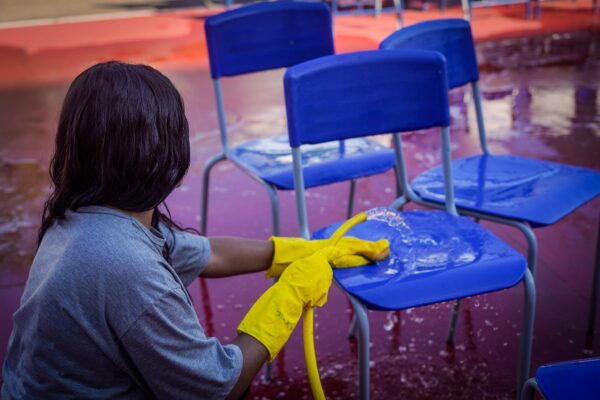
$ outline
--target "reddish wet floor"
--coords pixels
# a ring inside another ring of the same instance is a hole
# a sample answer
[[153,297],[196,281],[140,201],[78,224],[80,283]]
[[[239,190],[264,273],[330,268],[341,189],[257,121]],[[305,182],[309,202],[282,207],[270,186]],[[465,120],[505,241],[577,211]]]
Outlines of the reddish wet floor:
[[[0,68],[5,73],[0,86],[0,359],[4,358],[6,345],[12,324],[10,316],[17,308],[34,250],[35,235],[43,201],[48,193],[47,167],[52,150],[54,130],[60,105],[72,75],[93,61],[111,58],[150,62],[164,70],[184,95],[191,129],[192,165],[184,183],[168,200],[176,220],[194,228],[199,225],[200,182],[203,163],[219,150],[217,123],[205,52],[197,36],[202,34],[202,19],[185,15],[158,17],[184,20],[185,35],[179,26],[166,24],[156,46],[140,45],[135,37],[126,43],[119,43],[119,35],[88,45],[82,42],[55,49],[51,44],[36,50],[9,40],[0,34],[0,59],[7,60]],[[589,12],[581,12],[575,23],[553,35],[482,42],[478,47],[484,105],[492,152],[514,154],[600,169],[600,53],[600,35],[594,31],[595,22],[583,23]],[[372,397],[376,399],[501,399],[514,397],[518,340],[523,289],[517,288],[464,300],[454,347],[445,344],[450,305],[443,304],[403,312],[371,312]],[[543,363],[600,355],[600,333],[590,337],[585,334],[600,203],[598,198],[551,227],[535,230],[541,247],[537,278],[538,297],[533,360],[533,368]],[[217,166],[212,181],[209,234],[267,238],[270,233],[270,211],[266,194],[261,187],[228,162]],[[228,123],[233,143],[285,131],[285,119],[280,70],[223,82]],[[317,313],[316,346],[325,390],[329,398],[354,398],[357,388],[357,346],[345,338],[352,312],[344,296],[333,287],[328,305]],[[194,282],[190,288],[200,320],[208,333],[226,342],[235,336],[235,327],[251,304],[269,284],[259,273],[251,276]],[[309,398],[300,332],[296,332],[275,363],[273,383],[266,384],[256,380],[249,398]],[[470,95],[458,89],[451,97],[453,156],[462,156],[479,151]],[[344,218],[348,185],[338,184],[308,191],[309,220],[313,229]],[[386,35],[384,29],[371,31],[372,18],[339,18],[336,42],[339,51],[369,48]],[[438,135],[407,134],[404,144],[412,176],[440,163]],[[391,203],[395,192],[392,173],[359,181],[356,211]],[[280,193],[282,235],[297,235],[297,225],[292,192]],[[522,252],[526,244],[517,231],[487,223],[483,224]],[[497,21],[511,20],[518,26],[537,22],[521,20],[522,7],[498,12]],[[382,22],[389,33],[394,19],[384,18]],[[474,25],[475,36],[490,34]],[[159,21],[136,21],[151,27]],[[492,11],[478,9],[482,19]],[[546,20],[542,19],[543,33],[548,33]],[[381,136],[382,143],[390,143],[389,137]]]

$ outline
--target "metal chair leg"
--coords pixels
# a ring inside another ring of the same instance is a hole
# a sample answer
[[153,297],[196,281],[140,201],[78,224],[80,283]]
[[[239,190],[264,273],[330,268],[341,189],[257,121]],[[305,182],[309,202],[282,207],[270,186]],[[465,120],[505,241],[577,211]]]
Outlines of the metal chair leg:
[[520,399],[523,400],[533,400],[536,392],[538,391],[538,387],[536,378],[530,378],[525,384],[522,389],[520,393]]
[[397,29],[399,29],[403,28],[404,24],[404,13],[403,15],[404,9],[403,0],[394,0],[394,5],[397,15]]
[[279,203],[276,189],[271,185],[263,181],[261,183],[266,190],[271,204],[272,220],[272,236],[280,236],[279,209]]
[[369,400],[369,389],[370,379],[369,374],[370,364],[369,345],[370,341],[369,334],[369,327],[367,310],[364,305],[358,300],[350,296],[350,298],[358,322],[359,336],[359,400]]
[[452,309],[449,327],[449,329],[446,340],[447,343],[453,343],[456,329],[456,326],[460,310],[460,308],[461,300],[456,300],[454,304]]
[[532,276],[535,278],[537,264],[538,250],[537,239],[533,231],[530,226],[524,223],[514,222],[506,222],[506,224],[509,224],[520,230],[524,235],[528,243],[528,252],[527,256],[528,266],[529,270],[532,272]]
[[517,382],[517,400],[520,398],[520,394],[524,384],[528,379],[531,366],[531,359],[533,340],[533,333],[535,316],[536,292],[535,283],[531,271],[527,269],[523,280],[524,288],[524,297],[523,320],[520,345],[519,354],[519,360]]
[[348,338],[351,339],[356,337],[358,332],[357,329],[358,329],[357,318],[355,313],[352,318],[352,319],[349,330],[348,331]]
[[402,188],[401,183],[400,185],[400,180],[398,175],[399,173],[397,168],[394,168],[395,182],[396,195],[396,199],[397,199],[404,196],[405,198]]
[[403,195],[402,196],[396,199],[392,203],[389,207],[401,211],[403,211],[403,207],[410,201]]
[[347,217],[348,219],[352,217],[353,213],[356,184],[356,180],[352,179],[350,183],[349,200],[348,199]]
[[596,252],[595,257],[595,263],[592,281],[592,290],[590,299],[590,303],[588,320],[587,335],[593,335],[595,331],[595,320],[597,311],[598,295],[600,291],[600,220],[599,220],[597,236]]
[[471,20],[471,13],[470,0],[461,0],[462,7],[463,11],[463,18],[468,21],[470,22]]
[[465,212],[465,210],[461,210],[461,214],[472,216],[480,219],[494,222],[514,227],[522,232],[527,240],[528,246],[527,260],[529,269],[532,273],[532,275],[535,279],[536,268],[537,266],[538,250],[537,239],[532,229],[528,224],[502,218],[498,218],[476,212]]
[[226,159],[226,156],[223,154],[218,154],[209,159],[205,166],[203,170],[203,177],[202,190],[201,199],[202,197],[201,210],[200,234],[205,236],[207,234],[208,212],[209,183],[210,177],[210,173],[213,167],[220,162]]

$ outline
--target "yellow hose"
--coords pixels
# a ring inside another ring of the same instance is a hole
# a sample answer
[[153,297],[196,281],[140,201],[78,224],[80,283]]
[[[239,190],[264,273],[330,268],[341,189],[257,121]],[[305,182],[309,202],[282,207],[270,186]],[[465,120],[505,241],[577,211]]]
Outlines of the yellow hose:
[[[313,396],[315,400],[325,400],[325,396],[320,379],[317,363],[314,342],[314,309],[311,307],[305,309],[303,320],[303,337],[305,358],[306,366],[309,382]],[[329,239],[334,246],[351,228],[367,219],[366,213],[362,212],[349,219],[337,229]]]
[[336,230],[330,238],[330,242],[334,245],[352,228],[356,225],[363,222],[367,220],[367,214],[364,212],[362,212],[349,219]]
[[309,382],[313,396],[315,400],[325,400],[325,395],[322,387],[317,364],[314,342],[313,324],[314,318],[314,308],[310,307],[305,309],[303,320],[303,338],[305,359]]

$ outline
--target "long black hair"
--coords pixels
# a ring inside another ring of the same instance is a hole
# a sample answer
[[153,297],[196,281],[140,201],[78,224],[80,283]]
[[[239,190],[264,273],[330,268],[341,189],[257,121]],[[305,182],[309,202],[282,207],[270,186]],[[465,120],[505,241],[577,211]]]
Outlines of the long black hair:
[[111,61],[94,65],[75,78],[66,95],[60,117],[56,135],[55,152],[50,165],[50,175],[54,189],[45,204],[38,239],[39,244],[48,228],[56,221],[64,219],[66,211],[89,205],[108,206],[127,211],[138,212],[154,210],[152,224],[156,228],[161,220],[170,227],[174,225],[169,216],[159,212],[158,207],[173,190],[187,172],[190,162],[189,129],[182,98],[169,79],[158,71],[148,66]]

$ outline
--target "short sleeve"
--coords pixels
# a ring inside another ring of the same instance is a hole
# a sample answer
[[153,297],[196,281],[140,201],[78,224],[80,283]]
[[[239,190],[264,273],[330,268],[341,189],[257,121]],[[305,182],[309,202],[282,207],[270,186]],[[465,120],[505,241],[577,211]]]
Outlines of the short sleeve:
[[160,231],[165,238],[170,250],[170,263],[186,287],[206,268],[210,255],[210,243],[207,238],[190,232],[180,230],[176,228],[169,229],[165,225],[161,224]]
[[122,344],[143,380],[144,385],[157,399],[189,399],[193,398],[212,399],[223,399],[230,393],[239,377],[243,361],[241,350],[236,345],[222,345],[216,338],[206,338],[192,307],[186,300],[182,288],[167,293],[146,310],[121,338]]

